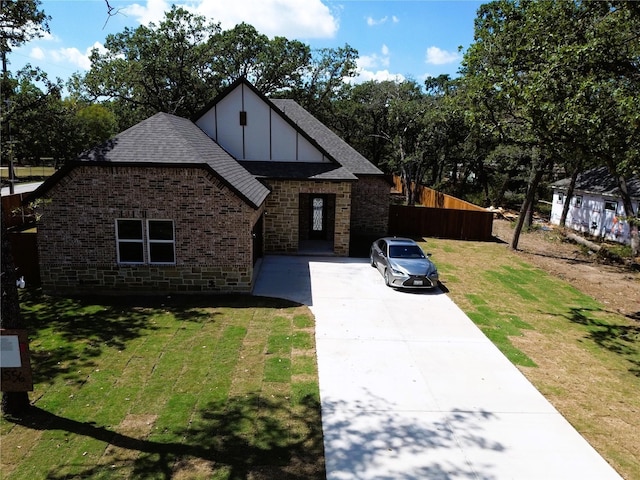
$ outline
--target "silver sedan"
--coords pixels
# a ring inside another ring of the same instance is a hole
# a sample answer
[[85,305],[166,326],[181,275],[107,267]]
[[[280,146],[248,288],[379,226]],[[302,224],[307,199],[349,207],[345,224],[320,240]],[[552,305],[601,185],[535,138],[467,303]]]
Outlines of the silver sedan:
[[426,255],[415,241],[407,238],[385,237],[374,241],[370,250],[370,260],[371,266],[376,267],[383,276],[387,286],[399,288],[434,288],[439,286],[438,272],[434,263],[428,258],[430,254]]

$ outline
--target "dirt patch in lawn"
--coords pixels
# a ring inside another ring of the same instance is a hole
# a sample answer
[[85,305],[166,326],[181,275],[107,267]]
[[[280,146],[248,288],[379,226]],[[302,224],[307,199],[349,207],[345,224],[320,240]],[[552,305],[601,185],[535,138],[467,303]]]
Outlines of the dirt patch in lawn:
[[[549,224],[522,234],[519,240],[518,253],[530,263],[557,277],[562,278],[579,290],[595,299],[613,312],[621,314],[631,319],[640,321],[640,272],[637,267],[640,263],[640,258],[636,259],[635,266],[606,263],[594,253],[590,253],[578,245],[564,240],[563,235],[554,227]],[[513,237],[514,225],[511,221],[496,219],[493,224],[493,236],[509,244]]]

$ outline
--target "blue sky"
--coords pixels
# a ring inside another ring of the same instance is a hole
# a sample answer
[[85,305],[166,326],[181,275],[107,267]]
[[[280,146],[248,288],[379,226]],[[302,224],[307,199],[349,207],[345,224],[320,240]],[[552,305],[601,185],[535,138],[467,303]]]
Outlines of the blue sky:
[[93,47],[100,48],[108,34],[121,32],[126,27],[135,28],[141,24],[158,23],[173,3],[220,23],[223,29],[228,29],[243,21],[252,25],[260,32],[271,37],[277,35],[300,40],[314,48],[339,47],[347,43],[359,52],[358,81],[412,78],[419,81],[430,75],[449,74],[454,77],[460,66],[461,54],[457,47],[465,49],[472,43],[474,21],[478,7],[484,2],[472,0],[273,0],[171,0],[107,0],[115,15],[108,16],[106,0],[41,0],[41,6],[50,17],[50,34],[29,43],[9,54],[10,70],[15,71],[27,63],[40,67],[52,77],[67,78],[75,72],[82,72],[89,68],[88,54]]

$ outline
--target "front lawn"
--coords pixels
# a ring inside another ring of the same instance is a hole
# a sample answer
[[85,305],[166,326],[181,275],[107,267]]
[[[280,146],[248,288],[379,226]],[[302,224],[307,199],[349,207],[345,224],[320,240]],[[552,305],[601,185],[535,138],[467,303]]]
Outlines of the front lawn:
[[23,419],[0,420],[2,479],[65,478],[93,478],[320,479],[325,477],[313,317],[307,308],[284,301],[244,296],[151,300],[123,304],[121,299],[76,300],[23,294],[22,313],[30,335],[35,391],[30,393],[33,413]]

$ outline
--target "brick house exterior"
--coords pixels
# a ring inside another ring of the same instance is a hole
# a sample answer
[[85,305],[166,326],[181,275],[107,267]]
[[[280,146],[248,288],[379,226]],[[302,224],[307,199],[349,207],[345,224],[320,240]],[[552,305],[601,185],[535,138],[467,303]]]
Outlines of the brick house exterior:
[[292,100],[268,100],[243,78],[235,83],[192,121],[161,112],[126,130],[105,144],[68,163],[33,194],[46,199],[38,227],[38,246],[43,290],[52,293],[127,292],[154,293],[182,293],[251,292],[256,260],[265,253],[288,254],[303,253],[307,241],[320,242],[336,256],[348,256],[352,230],[361,235],[384,235],[387,230],[390,186],[380,171]]

